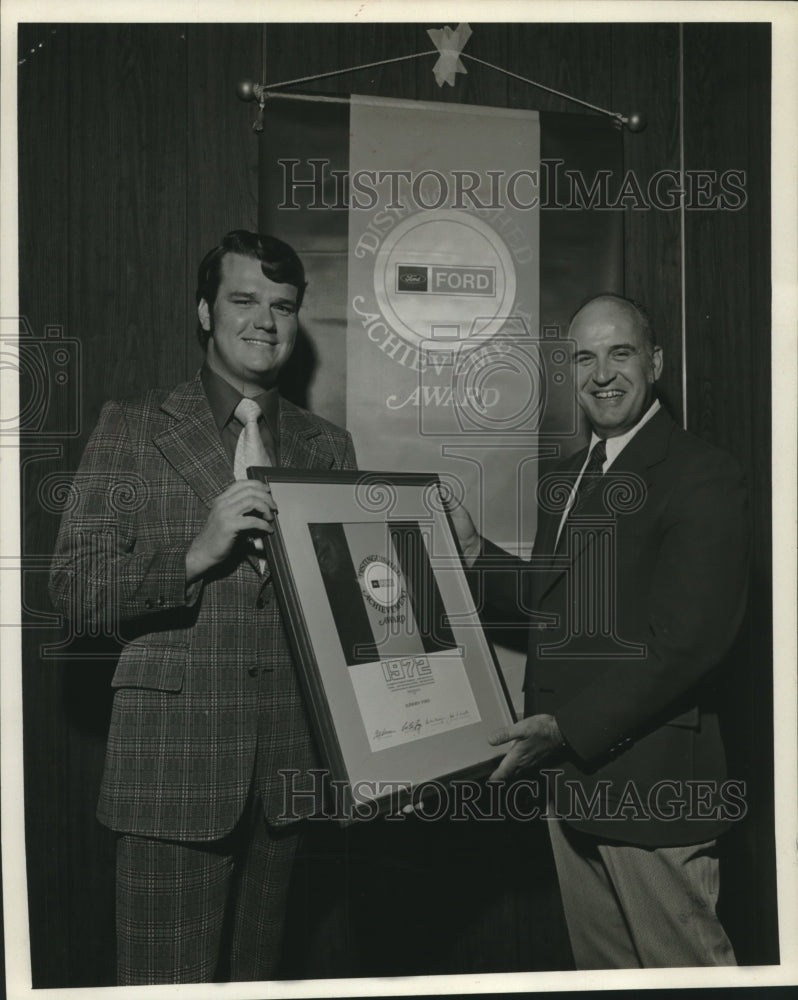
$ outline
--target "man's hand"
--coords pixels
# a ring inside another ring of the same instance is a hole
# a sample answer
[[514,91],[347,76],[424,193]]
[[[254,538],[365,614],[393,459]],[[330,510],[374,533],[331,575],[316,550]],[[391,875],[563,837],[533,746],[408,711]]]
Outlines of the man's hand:
[[478,556],[481,546],[481,538],[476,529],[472,519],[466,508],[454,498],[441,492],[441,498],[450,517],[462,551],[466,564],[470,567]]
[[239,480],[228,487],[216,500],[210,510],[206,523],[192,542],[186,556],[186,582],[188,586],[202,576],[212,567],[223,561],[231,552],[239,534],[253,532],[274,532],[273,519],[278,510],[268,485],[258,480]]
[[539,714],[524,719],[491,735],[488,742],[493,746],[499,746],[515,740],[498,767],[488,779],[492,781],[506,780],[513,777],[520,770],[531,769],[540,763],[553,751],[562,747],[563,738],[554,716]]

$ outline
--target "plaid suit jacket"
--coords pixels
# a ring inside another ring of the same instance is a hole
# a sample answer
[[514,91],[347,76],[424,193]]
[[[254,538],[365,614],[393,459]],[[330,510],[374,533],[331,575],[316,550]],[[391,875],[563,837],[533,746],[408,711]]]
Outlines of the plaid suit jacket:
[[[118,831],[180,840],[212,840],[229,833],[241,814],[251,785],[259,731],[258,770],[268,815],[279,813],[282,796],[281,766],[304,770],[317,763],[284,627],[268,576],[260,576],[255,558],[237,551],[185,594],[185,556],[190,543],[205,522],[209,507],[234,479],[198,375],[171,390],[152,390],[140,399],[105,404],[74,479],[71,505],[62,518],[51,574],[51,595],[58,609],[90,631],[116,630],[125,641],[112,682],[115,692],[97,815],[101,822]],[[280,464],[300,468],[355,468],[354,450],[349,433],[280,399]]]

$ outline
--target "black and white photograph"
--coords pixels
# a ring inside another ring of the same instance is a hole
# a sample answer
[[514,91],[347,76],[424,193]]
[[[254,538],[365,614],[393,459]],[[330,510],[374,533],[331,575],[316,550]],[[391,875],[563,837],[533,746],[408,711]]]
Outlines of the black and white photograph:
[[[179,985],[193,997],[357,996],[756,987],[758,994],[798,984],[798,778],[796,738],[796,311],[798,307],[798,4],[314,2],[279,7],[259,1],[3,2],[0,290],[2,916],[7,997],[126,996],[163,997]],[[390,783],[340,822],[341,777],[376,775]]]

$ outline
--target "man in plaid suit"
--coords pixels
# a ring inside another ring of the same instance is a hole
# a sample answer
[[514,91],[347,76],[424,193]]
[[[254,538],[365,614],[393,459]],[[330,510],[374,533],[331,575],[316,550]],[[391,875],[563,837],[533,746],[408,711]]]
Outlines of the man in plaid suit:
[[[354,451],[349,433],[280,399],[275,382],[294,345],[305,282],[303,266],[292,248],[272,237],[239,230],[228,234],[200,264],[197,295],[200,338],[207,351],[201,371],[189,382],[104,406],[75,478],[73,502],[61,524],[51,576],[52,599],[64,614],[98,630],[112,620],[125,642],[112,683],[115,693],[98,812],[99,820],[118,832],[117,859],[118,980],[121,985],[272,978],[278,957],[288,883],[300,825],[285,818],[283,769],[305,772],[318,764],[286,636],[267,567],[257,553],[257,537],[273,529],[275,506],[266,483],[233,477],[246,460],[240,450],[246,437],[263,449],[261,462],[303,468],[355,468]],[[239,413],[241,399],[255,399],[262,415],[250,425]],[[290,816],[313,807],[309,796],[291,804]]]

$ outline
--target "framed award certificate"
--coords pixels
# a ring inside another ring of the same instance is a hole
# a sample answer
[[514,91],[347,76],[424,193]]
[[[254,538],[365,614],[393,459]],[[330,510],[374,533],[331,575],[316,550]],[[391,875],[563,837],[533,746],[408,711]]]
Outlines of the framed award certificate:
[[498,753],[487,741],[492,732],[515,721],[511,705],[489,641],[485,635],[469,589],[457,543],[441,499],[435,474],[264,469],[252,468],[249,476],[268,480],[278,508],[274,533],[266,535],[266,552],[318,742],[336,794],[335,816],[344,823],[407,802],[425,783],[490,773]]

